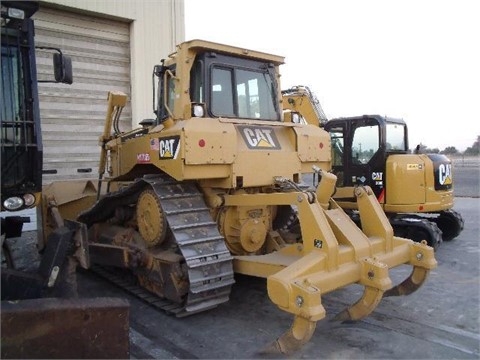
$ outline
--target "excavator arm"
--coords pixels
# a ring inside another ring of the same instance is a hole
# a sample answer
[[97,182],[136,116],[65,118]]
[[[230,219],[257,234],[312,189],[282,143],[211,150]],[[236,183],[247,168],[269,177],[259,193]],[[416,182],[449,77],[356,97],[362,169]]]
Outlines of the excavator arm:
[[328,121],[319,101],[313,92],[307,86],[295,86],[286,90],[282,90],[283,104],[283,109],[292,111],[298,113],[303,118],[305,122],[317,126],[323,126]]

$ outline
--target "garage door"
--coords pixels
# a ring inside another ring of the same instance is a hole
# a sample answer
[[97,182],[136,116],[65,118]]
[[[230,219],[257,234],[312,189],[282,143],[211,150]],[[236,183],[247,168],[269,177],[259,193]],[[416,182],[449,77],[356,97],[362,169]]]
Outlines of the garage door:
[[[98,140],[103,131],[106,109],[108,91],[115,90],[125,92],[130,100],[130,62],[129,23],[71,13],[55,9],[42,8],[34,16],[36,28],[36,45],[60,48],[62,52],[72,58],[73,78],[73,85],[49,83],[39,83],[40,110],[44,150],[44,184],[54,180],[73,179],[98,178],[98,166],[100,149]],[[53,79],[52,52],[37,50],[37,67],[39,80]],[[120,129],[127,130],[131,128],[131,111],[129,103],[122,113]]]

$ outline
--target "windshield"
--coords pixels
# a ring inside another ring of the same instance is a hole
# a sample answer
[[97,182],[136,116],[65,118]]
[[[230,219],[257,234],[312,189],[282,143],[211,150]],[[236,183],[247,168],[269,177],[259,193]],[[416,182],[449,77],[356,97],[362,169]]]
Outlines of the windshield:
[[22,117],[20,113],[20,99],[23,98],[23,86],[19,86],[23,83],[21,70],[20,53],[19,48],[13,47],[1,46],[1,80],[0,95],[2,100],[0,118],[2,123],[1,132],[2,130],[1,139],[2,143],[8,143],[12,144],[20,142],[13,126],[9,126],[11,122],[18,122]]

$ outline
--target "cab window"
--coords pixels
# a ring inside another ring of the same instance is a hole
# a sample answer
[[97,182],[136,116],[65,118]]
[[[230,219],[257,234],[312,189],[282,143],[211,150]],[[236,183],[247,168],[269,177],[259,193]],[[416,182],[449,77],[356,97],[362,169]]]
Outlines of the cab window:
[[406,147],[406,142],[405,140],[406,136],[405,125],[401,124],[391,123],[387,123],[386,130],[386,151],[403,151],[407,150]]
[[367,164],[375,154],[379,148],[379,125],[374,125],[370,126],[369,125],[356,128],[354,132],[352,144],[352,151],[351,156],[354,164]]
[[278,115],[275,106],[275,93],[271,79],[268,73],[248,69],[219,67],[213,67],[211,77],[211,113],[216,116],[234,117],[250,119],[273,120],[278,120]]

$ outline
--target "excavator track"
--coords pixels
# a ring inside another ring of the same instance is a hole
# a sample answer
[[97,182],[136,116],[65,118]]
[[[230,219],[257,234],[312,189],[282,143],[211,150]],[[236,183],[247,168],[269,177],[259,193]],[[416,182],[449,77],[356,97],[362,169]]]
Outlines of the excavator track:
[[116,281],[115,277],[104,268],[96,272],[103,272],[103,276],[143,299],[168,312],[175,313],[176,316],[185,316],[213,308],[229,300],[230,289],[234,283],[233,258],[226,246],[224,237],[219,233],[217,225],[212,219],[209,209],[204,201],[203,196],[194,182],[179,182],[165,176],[146,176],[136,181],[127,187],[107,195],[98,202],[96,206],[80,216],[79,220],[92,224],[98,221],[105,220],[105,214],[113,214],[116,207],[130,203],[144,190],[149,187],[153,190],[158,198],[165,216],[171,236],[184,259],[188,277],[189,289],[186,298],[183,303],[174,305],[169,301],[145,290],[134,289],[133,284],[125,284],[121,281]]
[[[390,222],[394,231],[395,236],[408,238],[418,242],[425,240],[427,244],[436,250],[445,239],[445,236],[436,223],[436,219],[424,218],[420,216],[412,214],[413,215],[399,215],[390,218]],[[281,219],[275,223],[277,230],[291,232],[289,233],[299,234],[300,230],[297,216],[294,209],[286,207],[282,207],[282,212],[279,217]],[[360,218],[357,212],[350,215],[353,221],[361,228]],[[463,229],[463,221],[460,216],[456,223],[459,228]],[[457,219],[452,215],[449,220]],[[461,229],[456,234],[460,233]]]
[[[389,216],[389,221],[394,231],[394,235],[396,236],[410,239],[416,242],[426,241],[428,245],[437,250],[440,245],[443,241],[442,232],[433,219],[424,217],[414,214],[395,214]],[[353,212],[349,214],[352,220],[361,228],[360,218],[358,212]]]
[[395,236],[403,237],[411,239],[417,242],[424,241],[436,251],[443,241],[442,232],[438,226],[434,222],[416,215],[398,215],[389,219],[394,231]]
[[443,241],[450,241],[457,237],[463,230],[464,226],[464,221],[460,213],[452,209],[448,209],[439,213],[437,217],[433,218],[431,221],[436,223],[438,227],[442,230]]

